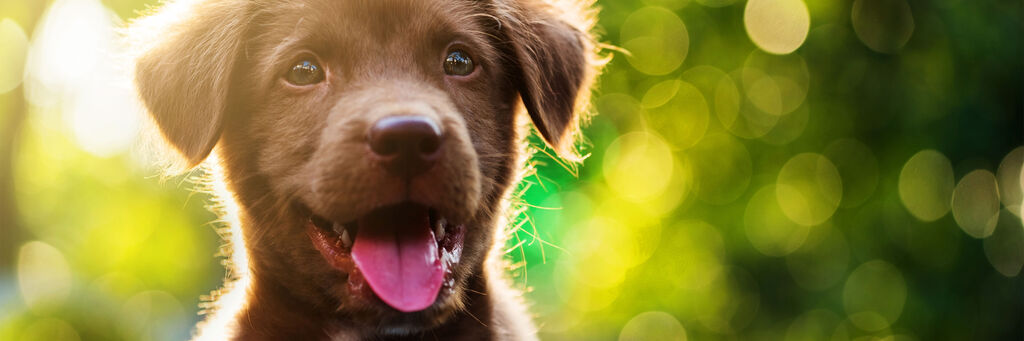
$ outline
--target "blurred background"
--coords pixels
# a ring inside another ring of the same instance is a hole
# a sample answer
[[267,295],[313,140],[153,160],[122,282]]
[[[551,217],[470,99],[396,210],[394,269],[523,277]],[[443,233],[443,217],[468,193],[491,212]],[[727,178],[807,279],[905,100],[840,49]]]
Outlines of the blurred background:
[[[1021,1],[793,0],[598,0],[603,41],[618,47],[593,99],[596,116],[585,131],[584,165],[568,166],[537,152],[535,171],[519,188],[522,209],[506,250],[518,285],[526,290],[545,340],[1024,340],[1024,229],[1021,219],[1024,142],[1024,14]],[[149,155],[137,147],[143,121],[125,70],[116,30],[156,0],[0,0],[0,340],[183,340],[201,317],[200,300],[222,281],[216,217],[205,209],[208,199],[187,176],[162,180]]]

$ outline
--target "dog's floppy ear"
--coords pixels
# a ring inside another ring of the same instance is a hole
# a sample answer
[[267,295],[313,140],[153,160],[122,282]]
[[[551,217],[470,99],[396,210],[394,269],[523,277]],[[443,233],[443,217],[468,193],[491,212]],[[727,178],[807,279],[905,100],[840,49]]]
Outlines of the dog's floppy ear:
[[572,146],[581,115],[589,98],[591,82],[595,73],[596,55],[589,32],[591,24],[583,5],[571,10],[578,13],[566,13],[566,8],[555,8],[541,1],[529,0],[498,0],[496,4],[501,30],[508,39],[515,56],[515,80],[524,105],[537,129],[545,140],[563,157],[574,157]]
[[140,19],[129,28],[130,39],[135,49],[135,82],[142,100],[165,139],[182,155],[190,168],[202,162],[209,154],[219,139],[228,103],[228,94],[233,71],[240,54],[247,22],[248,0],[213,1],[203,0],[184,0],[170,3],[156,15]]

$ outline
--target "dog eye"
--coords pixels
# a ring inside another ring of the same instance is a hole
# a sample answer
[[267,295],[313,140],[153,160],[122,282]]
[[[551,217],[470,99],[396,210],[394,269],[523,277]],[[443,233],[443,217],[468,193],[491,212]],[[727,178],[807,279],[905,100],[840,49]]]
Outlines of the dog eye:
[[469,75],[474,71],[475,67],[474,63],[468,54],[462,51],[453,51],[449,53],[444,62],[444,70],[447,75],[458,76],[465,76]]
[[290,83],[295,85],[302,86],[310,85],[318,83],[324,80],[324,73],[320,65],[313,61],[309,60],[302,60],[296,64],[291,68],[286,76],[286,80]]

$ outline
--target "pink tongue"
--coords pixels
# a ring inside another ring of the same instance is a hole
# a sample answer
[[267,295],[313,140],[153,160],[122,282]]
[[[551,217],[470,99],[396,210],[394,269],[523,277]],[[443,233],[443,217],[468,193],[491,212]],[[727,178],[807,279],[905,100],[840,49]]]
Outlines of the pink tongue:
[[382,301],[399,311],[408,312],[420,311],[430,306],[435,301],[443,280],[444,270],[438,256],[437,244],[430,223],[427,208],[408,205],[375,213],[358,221],[358,232],[351,251],[352,258],[371,288]]

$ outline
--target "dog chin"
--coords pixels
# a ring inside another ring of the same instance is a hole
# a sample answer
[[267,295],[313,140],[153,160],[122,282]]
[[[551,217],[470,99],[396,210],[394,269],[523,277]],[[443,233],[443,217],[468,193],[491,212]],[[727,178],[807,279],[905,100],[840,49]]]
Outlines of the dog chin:
[[[357,314],[338,312],[337,321],[347,324],[354,324],[370,328],[367,332],[371,334],[383,336],[406,336],[426,332],[439,327],[455,314],[457,310],[453,296],[444,298],[439,298],[437,302],[429,308],[421,311],[410,313],[399,312],[379,302],[360,307],[367,314]],[[368,310],[374,310],[370,314]]]
[[452,313],[454,309],[449,309],[444,313],[439,313],[432,316],[420,318],[421,317],[408,317],[404,316],[398,319],[386,322],[378,327],[377,333],[383,336],[407,336],[428,331],[442,324]]

